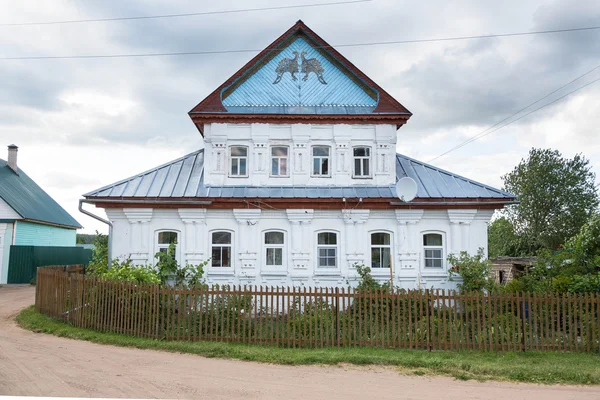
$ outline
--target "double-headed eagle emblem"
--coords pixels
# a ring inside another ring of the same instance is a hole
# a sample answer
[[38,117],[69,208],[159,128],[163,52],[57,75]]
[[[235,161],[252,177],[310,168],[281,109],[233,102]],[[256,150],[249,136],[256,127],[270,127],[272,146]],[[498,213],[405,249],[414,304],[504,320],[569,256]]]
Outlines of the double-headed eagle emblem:
[[315,58],[306,59],[305,56],[306,52],[304,51],[300,54],[301,60],[301,65],[298,61],[299,55],[298,51],[293,51],[294,58],[283,58],[275,70],[277,76],[273,84],[279,83],[286,72],[290,73],[293,81],[297,80],[295,73],[299,72],[304,73],[303,81],[307,81],[311,72],[314,72],[318,79],[323,84],[327,84],[323,77],[324,69],[319,61]]

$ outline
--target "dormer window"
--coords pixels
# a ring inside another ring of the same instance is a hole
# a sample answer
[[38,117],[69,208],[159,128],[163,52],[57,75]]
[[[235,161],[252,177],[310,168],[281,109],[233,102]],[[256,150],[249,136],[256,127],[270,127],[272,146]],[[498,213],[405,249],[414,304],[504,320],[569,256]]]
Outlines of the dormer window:
[[371,149],[368,147],[354,147],[353,151],[354,163],[354,172],[353,176],[356,178],[367,178],[371,176],[370,161]]
[[313,171],[313,176],[330,176],[330,168],[329,170],[330,162],[330,146],[313,146],[312,149]]
[[273,146],[271,149],[271,176],[280,177],[288,177],[288,147],[284,146]]
[[248,151],[248,147],[244,146],[232,146],[230,149],[230,176],[235,177],[247,177]]

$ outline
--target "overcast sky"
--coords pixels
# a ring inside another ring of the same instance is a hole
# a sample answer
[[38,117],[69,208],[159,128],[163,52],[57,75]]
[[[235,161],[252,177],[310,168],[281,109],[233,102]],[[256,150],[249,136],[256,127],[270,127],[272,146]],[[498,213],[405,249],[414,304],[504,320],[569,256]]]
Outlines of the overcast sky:
[[[149,58],[0,61],[0,145],[18,144],[20,166],[85,227],[83,232],[106,231],[105,226],[76,211],[81,194],[133,175],[201,148],[204,142],[186,113],[257,53],[248,53]],[[0,56],[79,55],[249,49],[262,49],[300,19],[331,44],[418,39],[555,29],[599,25],[600,3],[596,0],[419,1],[376,0],[365,3],[311,8],[164,19],[40,26],[0,26]],[[600,64],[600,30],[557,34],[447,42],[340,48],[344,55],[413,113],[411,120],[398,131],[398,152],[426,162]],[[600,82],[436,161],[432,164],[496,187],[503,185],[500,176],[510,171],[533,147],[554,147],[570,157],[580,152],[590,159],[597,173],[600,166]],[[286,0],[156,1],[23,0],[3,3],[0,23],[34,22],[182,13],[315,3],[320,0]],[[600,76],[600,69],[537,105],[542,105]],[[6,147],[0,151],[0,158],[6,159]]]

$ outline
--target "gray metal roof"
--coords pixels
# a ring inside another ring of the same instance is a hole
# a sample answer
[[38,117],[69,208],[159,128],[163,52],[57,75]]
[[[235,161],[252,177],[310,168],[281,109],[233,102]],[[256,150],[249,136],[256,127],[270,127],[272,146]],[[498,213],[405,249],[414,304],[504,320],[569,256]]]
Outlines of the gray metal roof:
[[[195,197],[206,198],[347,198],[395,198],[395,186],[354,185],[350,186],[243,186],[226,186],[218,187],[204,185],[204,150],[202,149],[178,159],[145,172],[85,194],[86,198],[191,198]],[[513,199],[514,195],[505,192],[451,173],[402,155],[396,154],[396,169],[397,179],[406,176],[413,178],[418,184],[417,198],[423,199],[448,198],[474,199],[478,198]]]
[[19,167],[17,175],[8,165],[6,161],[0,159],[0,197],[23,218],[27,220],[58,225],[74,229],[81,228],[80,224],[55,201]]

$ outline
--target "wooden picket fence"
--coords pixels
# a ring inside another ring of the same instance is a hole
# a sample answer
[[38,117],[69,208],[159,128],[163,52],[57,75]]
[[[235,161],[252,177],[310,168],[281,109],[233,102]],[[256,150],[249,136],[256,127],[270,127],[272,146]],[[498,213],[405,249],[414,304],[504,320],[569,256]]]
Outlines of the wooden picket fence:
[[69,274],[61,268],[39,268],[37,278],[36,311],[78,327],[155,339],[198,341],[215,341],[262,344],[286,347],[339,347],[366,346],[436,350],[467,349],[510,351],[543,350],[600,351],[600,295],[562,295],[457,293],[453,291],[435,290],[413,291],[389,290],[364,291],[353,289],[230,286],[226,287],[177,288],[156,285],[109,281],[80,274]]

